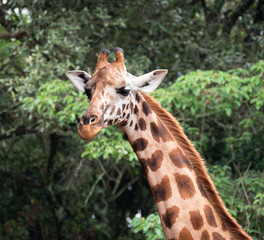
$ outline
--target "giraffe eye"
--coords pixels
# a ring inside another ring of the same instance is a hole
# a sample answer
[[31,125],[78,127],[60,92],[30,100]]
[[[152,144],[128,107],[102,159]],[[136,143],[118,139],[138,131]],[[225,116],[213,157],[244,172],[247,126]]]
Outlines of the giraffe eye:
[[131,90],[129,86],[127,86],[117,89],[117,93],[118,93],[124,96],[128,96]]

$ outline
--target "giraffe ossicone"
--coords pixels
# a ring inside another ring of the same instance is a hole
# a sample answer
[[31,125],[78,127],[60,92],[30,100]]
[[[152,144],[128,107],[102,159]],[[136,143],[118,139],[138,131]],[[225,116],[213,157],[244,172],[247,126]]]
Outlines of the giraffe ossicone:
[[165,69],[158,69],[140,76],[134,76],[127,71],[124,61],[124,51],[120,48],[115,48],[116,59],[113,63],[108,62],[109,50],[103,49],[99,55],[95,71],[91,76],[84,71],[77,70],[67,72],[67,76],[77,89],[84,92],[90,101],[88,108],[81,118],[78,131],[81,138],[85,140],[92,140],[102,129],[112,125],[117,125],[126,135],[140,162],[148,181],[158,209],[166,239],[191,240],[201,239],[222,240],[234,239],[245,240],[251,239],[243,230],[237,222],[227,211],[212,182],[207,173],[205,165],[200,155],[188,139],[177,121],[152,98],[147,93],[156,89],[169,71]]

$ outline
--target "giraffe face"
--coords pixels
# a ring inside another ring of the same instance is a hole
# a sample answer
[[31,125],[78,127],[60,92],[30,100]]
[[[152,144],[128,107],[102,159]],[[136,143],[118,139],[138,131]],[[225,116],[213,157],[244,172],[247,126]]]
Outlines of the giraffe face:
[[79,71],[79,70],[67,72],[67,76],[76,88],[81,91],[85,92],[90,102],[89,106],[80,121],[79,132],[80,137],[85,140],[91,140],[99,133],[101,129],[116,124],[121,124],[127,121],[133,113],[132,109],[135,103],[135,95],[140,90],[145,92],[149,92],[156,89],[167,73],[167,70],[156,70],[138,77],[136,77],[126,71],[126,68],[124,64],[123,50],[119,48],[115,48],[116,61],[110,64],[107,60],[110,51],[104,49],[99,55],[95,71],[92,76],[84,71]]

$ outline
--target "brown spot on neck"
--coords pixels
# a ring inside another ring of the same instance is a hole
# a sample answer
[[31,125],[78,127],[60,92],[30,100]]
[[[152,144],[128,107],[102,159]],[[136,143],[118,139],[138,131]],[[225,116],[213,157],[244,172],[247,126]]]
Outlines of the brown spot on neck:
[[170,229],[176,221],[177,218],[179,214],[180,210],[178,207],[174,206],[172,207],[167,209],[165,214],[162,215],[162,219],[166,227]]
[[126,120],[118,124],[119,127],[122,128],[126,126],[128,122]]
[[169,154],[169,156],[172,162],[176,167],[181,168],[186,167],[190,169],[191,169],[191,165],[187,158],[185,157],[187,156],[184,156],[179,148],[176,148],[172,150]]
[[207,198],[207,194],[200,182],[198,178],[196,179],[197,185],[198,187],[200,192],[203,197]]
[[163,140],[163,142],[171,141],[175,141],[174,140],[170,133],[163,123],[159,120],[158,123],[159,134],[161,139]]
[[214,240],[226,240],[220,233],[214,232],[212,233],[213,239]]
[[174,174],[180,196],[184,199],[191,198],[194,196],[195,192],[195,190],[194,185],[192,180],[189,176],[185,175],[181,175],[181,174],[176,173]]
[[134,150],[136,152],[145,150],[148,145],[148,141],[144,138],[139,138],[137,139],[132,143],[132,147]]
[[134,114],[138,114],[137,113],[139,110],[137,105],[135,105],[134,110]]
[[209,234],[207,230],[205,230],[202,232],[201,239],[202,240],[210,240],[210,238]]
[[217,224],[215,219],[214,214],[210,206],[209,205],[205,205],[204,208],[205,215],[208,223],[210,226],[217,227]]
[[199,210],[194,210],[196,211],[191,211],[189,212],[190,216],[190,219],[194,229],[196,230],[200,230],[204,224],[203,221],[203,219],[201,215]]
[[160,183],[161,184],[156,184],[156,185],[151,187],[154,198],[156,202],[165,201],[169,199],[172,195],[172,189],[170,183],[169,177],[166,174],[166,177],[165,175]]
[[152,112],[149,106],[146,102],[145,100],[142,104],[142,109],[144,114],[147,116]]
[[191,234],[187,228],[183,228],[180,233],[179,236],[179,240],[193,240],[192,236],[191,235]]
[[132,112],[134,104],[131,102],[130,103],[130,108],[131,112]]
[[146,129],[146,122],[143,118],[139,118],[138,123],[139,128],[143,131],[147,130]]
[[135,97],[137,102],[139,103],[140,102],[140,98],[138,93],[137,92]]
[[162,151],[158,150],[156,150],[152,155],[150,159],[147,160],[148,165],[152,171],[157,171],[161,166],[163,159],[163,155]]
[[122,110],[123,112],[126,106],[126,104],[122,104]]
[[155,122],[152,122],[150,125],[152,135],[153,139],[157,141],[158,142],[160,142],[159,135],[159,131],[158,127]]
[[160,142],[160,138],[161,140],[162,138],[163,142],[171,141],[174,141],[173,137],[170,134],[164,125],[159,119],[158,121],[158,125],[154,122],[150,123],[150,127],[153,139],[158,142]]
[[110,115],[112,115],[113,114],[115,110],[115,106],[113,106],[111,110]]

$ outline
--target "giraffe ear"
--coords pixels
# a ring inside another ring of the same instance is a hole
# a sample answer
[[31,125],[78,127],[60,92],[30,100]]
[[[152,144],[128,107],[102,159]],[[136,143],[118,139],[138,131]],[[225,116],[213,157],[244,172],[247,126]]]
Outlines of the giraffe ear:
[[79,90],[84,92],[85,91],[84,87],[87,82],[91,77],[87,72],[79,70],[74,70],[76,71],[68,71],[66,74],[67,76],[75,87]]
[[135,83],[140,90],[144,92],[150,92],[156,89],[160,84],[166,75],[168,71],[167,69],[158,69],[140,76],[135,79]]

